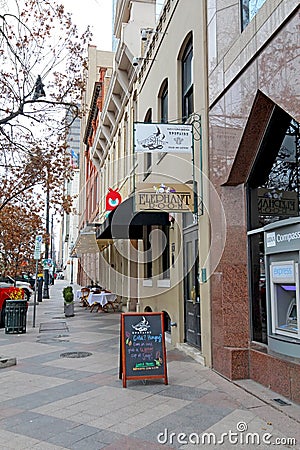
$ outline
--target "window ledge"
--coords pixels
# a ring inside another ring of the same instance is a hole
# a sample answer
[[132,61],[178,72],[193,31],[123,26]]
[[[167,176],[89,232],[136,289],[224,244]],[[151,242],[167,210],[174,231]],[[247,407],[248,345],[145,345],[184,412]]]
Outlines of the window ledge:
[[157,280],[157,287],[162,287],[169,288],[171,285],[170,279],[164,279],[162,280]]

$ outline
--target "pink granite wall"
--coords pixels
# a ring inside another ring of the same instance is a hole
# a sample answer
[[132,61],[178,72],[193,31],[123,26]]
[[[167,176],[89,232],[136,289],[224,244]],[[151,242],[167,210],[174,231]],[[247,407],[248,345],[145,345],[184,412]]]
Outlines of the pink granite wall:
[[274,356],[254,350],[250,350],[250,378],[257,382],[286,397],[291,399],[292,401],[300,403],[300,363],[292,362],[288,360],[282,360]]
[[[213,367],[219,372],[231,379],[246,378],[250,377],[266,386],[296,401],[300,401],[300,366],[284,359],[250,350],[251,335],[250,330],[250,316],[247,273],[248,268],[245,185],[258,150],[260,141],[275,104],[279,106],[294,118],[300,122],[299,93],[300,58],[298,43],[299,15],[294,15],[272,39],[210,109],[209,118],[210,130],[210,152],[209,150],[210,177],[220,196],[224,207],[227,224],[226,244],[220,263],[211,278],[212,296],[212,339]],[[211,203],[211,220],[218,216]]]

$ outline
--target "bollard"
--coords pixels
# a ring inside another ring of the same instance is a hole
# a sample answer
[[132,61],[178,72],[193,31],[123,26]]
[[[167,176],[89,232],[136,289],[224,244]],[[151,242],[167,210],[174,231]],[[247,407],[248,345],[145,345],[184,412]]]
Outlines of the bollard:
[[43,277],[38,277],[37,282],[37,296],[38,302],[42,302],[43,294]]

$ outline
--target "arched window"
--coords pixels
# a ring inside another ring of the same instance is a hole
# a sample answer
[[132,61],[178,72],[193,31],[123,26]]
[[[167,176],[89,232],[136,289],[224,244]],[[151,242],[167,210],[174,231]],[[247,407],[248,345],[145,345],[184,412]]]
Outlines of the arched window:
[[182,115],[183,121],[186,121],[189,116],[194,112],[193,85],[193,51],[192,36],[185,46],[181,59],[182,86]]
[[168,81],[166,78],[163,83],[159,92],[158,98],[159,100],[159,112],[160,122],[165,123],[169,122],[168,121]]

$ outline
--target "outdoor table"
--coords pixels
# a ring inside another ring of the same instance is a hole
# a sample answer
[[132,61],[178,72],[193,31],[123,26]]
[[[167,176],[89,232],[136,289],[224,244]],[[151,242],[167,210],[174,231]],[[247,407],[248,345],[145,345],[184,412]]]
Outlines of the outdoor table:
[[[88,304],[93,307],[96,304],[100,305],[101,308],[105,307],[107,304],[111,304],[113,307],[113,303],[117,298],[116,294],[103,292],[98,294],[93,294],[95,293],[91,292],[88,297],[87,300]],[[94,309],[92,307],[91,311]]]

